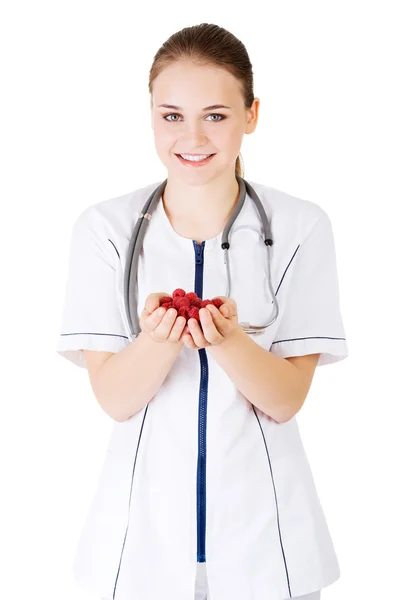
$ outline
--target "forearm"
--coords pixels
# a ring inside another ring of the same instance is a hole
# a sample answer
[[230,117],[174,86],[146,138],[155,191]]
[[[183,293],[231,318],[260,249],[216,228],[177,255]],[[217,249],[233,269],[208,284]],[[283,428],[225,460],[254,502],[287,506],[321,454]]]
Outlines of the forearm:
[[247,334],[239,328],[236,334],[219,345],[206,347],[208,351],[223,369],[246,399],[277,422],[285,422],[297,413],[303,403],[305,391],[303,379],[299,370],[288,361],[273,354],[260,346]]
[[116,421],[125,421],[138,412],[150,401],[159,389],[184,345],[182,341],[178,343],[153,341],[151,337],[142,331],[136,339],[124,349],[110,357],[95,374],[93,382],[93,389],[101,407]]

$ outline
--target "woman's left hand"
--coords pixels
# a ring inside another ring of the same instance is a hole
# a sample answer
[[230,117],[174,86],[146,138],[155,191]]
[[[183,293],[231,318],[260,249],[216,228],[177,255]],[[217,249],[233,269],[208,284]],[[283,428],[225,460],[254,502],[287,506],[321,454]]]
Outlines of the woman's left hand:
[[[181,337],[187,347],[198,350],[213,345],[218,345],[229,339],[238,332],[241,328],[238,324],[237,306],[235,301],[228,297],[220,296],[219,298],[224,302],[219,309],[212,304],[208,304],[207,307],[200,309],[199,314],[201,326],[195,318],[190,318]],[[225,317],[223,314],[228,311]]]

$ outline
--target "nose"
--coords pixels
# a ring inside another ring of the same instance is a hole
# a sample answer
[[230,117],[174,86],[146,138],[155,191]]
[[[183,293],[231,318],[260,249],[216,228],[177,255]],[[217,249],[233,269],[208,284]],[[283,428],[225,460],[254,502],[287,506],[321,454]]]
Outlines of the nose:
[[204,124],[196,120],[192,123],[183,123],[181,132],[182,134],[182,139],[186,144],[194,146],[201,145],[206,145],[208,142],[208,138],[204,131],[203,132]]

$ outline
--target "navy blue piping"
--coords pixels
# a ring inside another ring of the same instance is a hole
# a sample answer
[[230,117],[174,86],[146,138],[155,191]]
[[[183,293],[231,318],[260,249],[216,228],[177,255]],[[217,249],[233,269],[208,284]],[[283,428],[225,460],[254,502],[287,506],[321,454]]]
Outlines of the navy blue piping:
[[118,251],[114,243],[108,238],[108,241],[113,245],[116,252],[120,260],[120,256]]
[[279,520],[279,513],[274,480],[270,458],[267,445],[262,427],[261,426],[257,413],[256,413],[254,405],[252,405],[253,411],[258,421],[263,438],[266,451],[268,459],[270,470],[273,486],[275,499],[277,518],[278,528],[280,543],[284,561],[287,580],[289,592],[289,597],[292,598],[287,566],[286,559],[283,547],[281,534]]
[[59,335],[109,335],[112,337],[122,337],[126,339],[126,340],[129,339],[128,336],[124,335],[121,335],[117,333],[94,333],[91,331],[87,332],[69,333],[62,333]]
[[280,340],[273,341],[271,345],[284,342],[300,340],[311,339],[326,339],[341,340],[345,340],[346,338],[337,337],[319,336],[307,336],[309,337],[291,338]]
[[276,296],[282,283],[287,271],[295,256],[300,246],[301,245],[298,245],[284,272],[282,276],[281,280],[275,293],[275,297]]
[[129,524],[129,519],[131,498],[132,492],[133,480],[139,447],[140,442],[144,423],[146,417],[149,404],[148,402],[146,409],[144,413],[141,427],[137,446],[134,463],[132,473],[129,499],[128,508],[128,520],[124,537],[119,564],[114,587],[113,594],[113,600],[115,600],[115,595],[116,587],[119,575],[123,552],[127,535]]
[[100,333],[88,332],[79,332],[77,333],[66,333],[60,334],[61,336],[78,335],[102,335],[116,337],[121,337],[126,339],[130,339],[128,337],[123,335],[117,334]]

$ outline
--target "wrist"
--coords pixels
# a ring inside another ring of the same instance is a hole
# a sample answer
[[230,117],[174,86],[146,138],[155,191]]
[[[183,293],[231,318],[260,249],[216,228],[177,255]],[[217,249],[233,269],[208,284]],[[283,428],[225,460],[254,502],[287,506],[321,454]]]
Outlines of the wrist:
[[232,331],[229,336],[225,337],[223,341],[220,344],[212,345],[206,350],[214,350],[219,348],[228,349],[237,346],[241,341],[244,337],[248,337],[247,335],[240,325],[237,325]]
[[145,337],[153,343],[159,346],[159,344],[164,344],[166,348],[167,347],[170,348],[170,347],[180,351],[184,345],[184,341],[180,340],[176,342],[165,340],[159,340],[155,339],[152,335],[144,330],[141,330],[138,337]]

